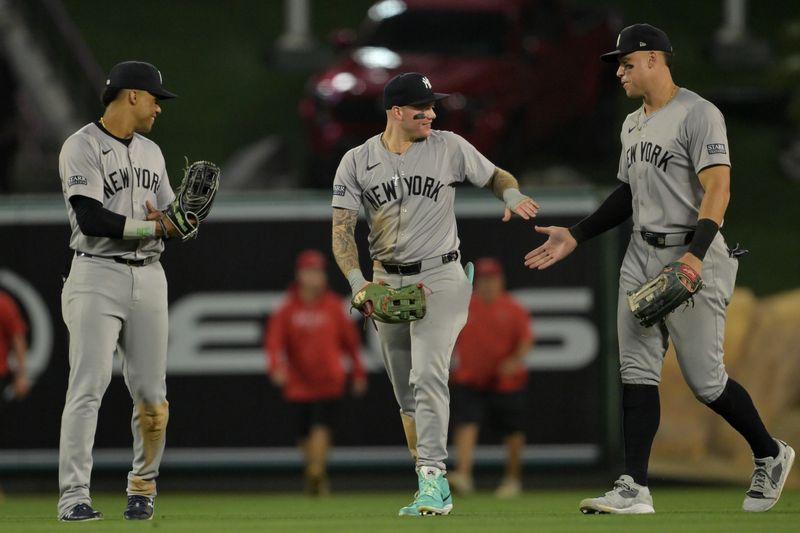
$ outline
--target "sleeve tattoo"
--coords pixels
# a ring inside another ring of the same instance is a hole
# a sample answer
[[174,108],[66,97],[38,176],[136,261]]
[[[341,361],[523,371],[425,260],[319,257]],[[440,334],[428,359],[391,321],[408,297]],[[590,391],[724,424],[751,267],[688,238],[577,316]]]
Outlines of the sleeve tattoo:
[[351,271],[355,269],[360,269],[358,255],[358,251],[355,240],[355,229],[357,220],[358,212],[353,210],[341,208],[333,208],[332,227],[332,248],[335,260],[342,272],[346,275]]
[[497,167],[492,177],[487,183],[485,187],[491,190],[494,195],[499,199],[503,200],[503,192],[510,188],[514,188],[518,189],[519,185],[517,179],[510,173],[498,167]]

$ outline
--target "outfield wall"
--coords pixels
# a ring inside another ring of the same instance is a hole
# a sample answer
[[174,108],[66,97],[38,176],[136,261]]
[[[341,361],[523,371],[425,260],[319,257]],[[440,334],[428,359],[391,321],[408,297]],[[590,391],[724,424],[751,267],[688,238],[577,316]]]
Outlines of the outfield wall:
[[[320,248],[330,257],[330,206],[326,195],[296,192],[265,195],[221,196],[195,242],[169,242],[162,260],[169,281],[170,341],[167,382],[171,410],[165,466],[284,466],[299,463],[300,458],[293,446],[292,428],[278,391],[268,382],[261,343],[265,318],[279,305],[284,289],[293,276],[294,257],[302,248]],[[464,261],[488,254],[499,257],[505,266],[509,288],[531,312],[537,342],[526,361],[530,371],[526,459],[529,464],[597,464],[607,460],[617,427],[615,386],[612,334],[619,250],[619,234],[611,234],[585,244],[566,262],[545,272],[531,272],[522,265],[522,256],[544,239],[533,232],[533,224],[518,219],[506,224],[501,223],[502,205],[484,191],[459,190],[457,209]],[[55,468],[59,427],[67,381],[67,333],[60,314],[61,276],[69,262],[67,215],[61,197],[0,197],[0,285],[18,300],[31,326],[29,371],[35,383],[30,397],[16,402],[5,390],[0,410],[0,469]],[[369,391],[364,399],[346,399],[335,430],[334,464],[371,465],[408,464],[394,398],[382,368],[374,329],[360,325],[364,344],[364,358],[369,374]],[[120,374],[119,357],[115,355],[115,374],[102,405],[96,441],[96,466],[116,467],[130,462],[130,399]],[[570,196],[544,193],[535,196],[542,206],[538,224],[570,224],[597,207],[596,194],[588,191]],[[477,455],[478,464],[494,464],[502,459],[498,436],[487,430]],[[348,288],[332,261],[328,269],[332,287],[343,295]],[[362,220],[357,229],[363,265],[367,268],[366,225]]]

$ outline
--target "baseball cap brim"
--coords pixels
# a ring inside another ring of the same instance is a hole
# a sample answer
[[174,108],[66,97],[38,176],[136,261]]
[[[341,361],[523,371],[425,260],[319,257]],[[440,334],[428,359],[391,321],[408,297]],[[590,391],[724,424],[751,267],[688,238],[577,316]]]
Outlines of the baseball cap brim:
[[600,57],[602,61],[609,63],[616,63],[619,57],[626,54],[631,52],[628,52],[617,49],[617,50],[603,54]]
[[169,99],[176,98],[179,96],[167,90],[163,88],[157,89],[144,89],[160,99]]
[[438,101],[447,97],[451,95],[445,93],[433,93],[433,97],[431,100],[430,95],[426,98],[415,100],[401,105],[418,105],[428,103],[432,101]]
[[113,89],[123,89],[140,90],[144,90],[150,93],[155,96],[161,100],[173,99],[179,96],[167,90],[162,87],[157,88],[153,87],[138,86],[134,87],[132,86],[128,87],[112,85],[109,85],[108,88]]

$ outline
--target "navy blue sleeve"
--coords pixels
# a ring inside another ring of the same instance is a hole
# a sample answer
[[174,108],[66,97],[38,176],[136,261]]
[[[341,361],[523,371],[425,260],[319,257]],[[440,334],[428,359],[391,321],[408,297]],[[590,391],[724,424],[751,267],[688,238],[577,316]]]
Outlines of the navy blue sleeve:
[[73,195],[69,200],[72,207],[75,212],[78,225],[81,231],[84,235],[96,237],[105,237],[118,239],[122,239],[125,222],[125,216],[113,212],[103,207],[102,203],[96,200],[85,196],[77,195]]
[[578,243],[582,242],[602,233],[622,223],[632,215],[632,192],[629,183],[622,183],[608,196],[595,212],[585,218],[575,225],[568,229]]

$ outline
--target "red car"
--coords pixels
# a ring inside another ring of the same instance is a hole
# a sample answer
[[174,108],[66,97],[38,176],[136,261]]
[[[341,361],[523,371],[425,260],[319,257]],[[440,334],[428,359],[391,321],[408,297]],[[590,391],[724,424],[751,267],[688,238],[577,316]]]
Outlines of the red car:
[[544,140],[563,138],[574,157],[610,135],[614,140],[613,105],[618,87],[612,71],[598,57],[613,47],[618,26],[614,16],[572,10],[558,0],[384,0],[372,5],[355,39],[343,44],[343,53],[335,63],[309,80],[307,91],[300,104],[300,114],[305,125],[314,162],[307,185],[328,187],[342,154],[383,129],[386,122],[381,97],[384,84],[398,72],[417,71],[427,75],[436,91],[452,94],[437,105],[434,128],[457,131],[500,166],[514,169]]

